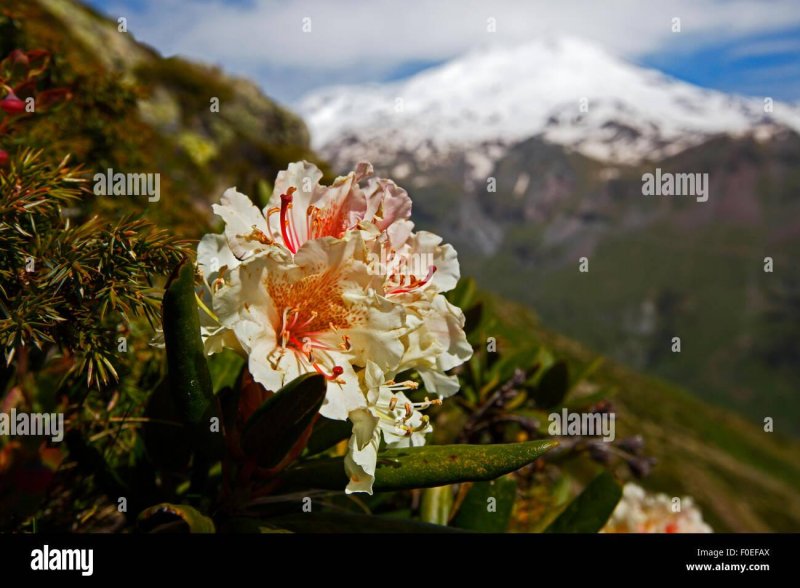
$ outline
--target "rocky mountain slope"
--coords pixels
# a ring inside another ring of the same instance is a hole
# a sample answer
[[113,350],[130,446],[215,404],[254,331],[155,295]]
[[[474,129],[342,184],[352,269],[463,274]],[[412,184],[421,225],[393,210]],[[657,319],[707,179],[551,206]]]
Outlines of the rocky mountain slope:
[[[800,323],[800,274],[795,254],[800,244],[799,208],[800,120],[798,106],[738,97],[698,88],[621,61],[586,43],[568,39],[548,39],[515,48],[484,49],[399,82],[379,86],[330,88],[307,97],[301,104],[319,148],[340,172],[362,158],[370,158],[382,172],[398,176],[411,188],[420,225],[439,232],[458,245],[465,269],[502,294],[534,306],[547,324],[631,366],[673,379],[702,397],[737,409],[754,421],[779,413],[783,428],[800,434],[800,402],[794,392],[800,384],[800,366],[790,340]],[[642,196],[643,176],[659,168],[668,173],[708,173],[709,200],[701,203],[694,197]],[[671,338],[678,336],[684,347],[681,353],[671,352]],[[589,273],[578,271],[581,257],[589,259]],[[773,272],[764,271],[767,256],[773,260]],[[583,97],[589,110],[580,112]]]
[[739,134],[756,130],[765,136],[782,124],[800,130],[800,107],[732,96],[694,86],[620,60],[596,46],[574,38],[550,37],[513,47],[486,47],[400,81],[386,84],[334,87],[314,92],[301,101],[299,108],[310,124],[315,146],[335,164],[362,157],[383,162],[403,152],[416,152],[421,160],[439,159],[453,152],[468,151],[472,175],[485,180],[492,162],[510,145],[535,136],[599,160],[614,163],[633,163],[674,154],[719,133]]

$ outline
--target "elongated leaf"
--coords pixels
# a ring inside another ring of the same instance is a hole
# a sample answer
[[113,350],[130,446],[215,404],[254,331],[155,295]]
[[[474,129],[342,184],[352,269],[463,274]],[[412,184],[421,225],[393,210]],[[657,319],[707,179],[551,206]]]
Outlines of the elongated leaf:
[[325,378],[318,374],[305,374],[292,381],[264,402],[247,421],[242,436],[242,447],[245,453],[254,457],[260,466],[270,468],[279,464],[301,437],[317,414],[325,396],[326,388]]
[[605,525],[614,510],[622,495],[622,491],[612,474],[606,471],[601,474],[591,481],[579,496],[575,498],[544,532],[550,533],[596,533]]
[[420,515],[422,520],[428,523],[442,525],[447,525],[453,503],[453,487],[450,485],[431,488],[427,488],[423,491],[420,509]]
[[209,357],[208,362],[212,383],[213,393],[218,394],[223,388],[234,387],[240,375],[245,363],[245,359],[237,353],[226,349]]
[[539,382],[531,394],[535,401],[537,406],[541,408],[550,408],[559,405],[564,399],[567,393],[569,386],[569,378],[567,364],[563,361],[557,361],[544,373]]
[[515,501],[517,484],[514,476],[508,475],[492,481],[484,482],[478,482],[472,485],[453,520],[452,524],[457,527],[474,531],[502,533],[507,530]]
[[212,520],[189,505],[177,505],[169,503],[162,503],[146,509],[140,513],[138,519],[140,527],[149,532],[172,532],[179,531],[185,525],[190,533],[215,533],[215,527]]
[[[534,461],[559,443],[552,440],[538,440],[523,443],[488,445],[454,445],[430,446],[402,449],[392,449],[379,453],[374,486],[375,491],[388,491],[432,487],[461,482],[491,480],[517,469]],[[286,472],[283,476],[286,486],[342,490],[347,485],[347,478],[344,472],[343,458],[313,459]]]
[[147,421],[142,424],[141,430],[141,436],[150,459],[156,467],[172,470],[179,470],[187,466],[190,462],[194,447],[193,439],[187,433],[182,415],[175,405],[175,399],[171,393],[169,383],[165,380],[154,391],[148,399],[144,415]]
[[473,305],[477,295],[477,286],[475,280],[469,277],[465,277],[460,279],[455,288],[447,294],[447,298],[451,303],[460,308],[467,308]]
[[483,307],[482,303],[478,303],[464,311],[465,319],[464,331],[468,334],[472,333],[480,324],[483,316]]
[[163,298],[163,325],[167,356],[170,388],[184,422],[195,425],[200,423],[206,418],[213,399],[213,388],[200,334],[200,324],[194,289],[194,274],[193,265],[185,259],[176,269],[169,282]]

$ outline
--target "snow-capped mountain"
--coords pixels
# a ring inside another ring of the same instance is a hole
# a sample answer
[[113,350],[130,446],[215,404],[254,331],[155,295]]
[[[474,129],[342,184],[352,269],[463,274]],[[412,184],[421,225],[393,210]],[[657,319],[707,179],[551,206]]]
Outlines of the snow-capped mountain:
[[632,163],[671,155],[719,133],[739,134],[750,132],[769,133],[781,124],[800,131],[800,107],[775,102],[770,113],[763,99],[738,97],[693,86],[652,70],[633,65],[589,43],[571,38],[551,38],[513,47],[486,47],[401,81],[384,84],[333,87],[314,92],[303,99],[298,107],[310,126],[315,146],[338,167],[362,158],[390,163],[399,152],[413,153],[417,162],[442,158],[455,149],[466,153],[471,175],[480,176],[488,172],[508,146],[535,135],[593,158],[613,163]]

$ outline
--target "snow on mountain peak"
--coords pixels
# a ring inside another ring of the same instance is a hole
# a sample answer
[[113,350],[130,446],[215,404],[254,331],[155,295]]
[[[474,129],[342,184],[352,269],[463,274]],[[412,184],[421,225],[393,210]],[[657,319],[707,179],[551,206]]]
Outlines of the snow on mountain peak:
[[487,46],[401,81],[382,84],[332,87],[313,92],[302,100],[299,107],[310,127],[314,145],[325,154],[346,142],[354,158],[370,156],[369,150],[414,151],[423,145],[438,152],[467,148],[477,144],[509,144],[537,135],[602,160],[623,163],[674,153],[716,133],[743,133],[765,124],[782,124],[800,130],[800,108],[775,102],[773,113],[765,113],[762,99],[737,97],[680,82],[661,73],[628,63],[585,41],[567,37],[549,37],[514,46]]

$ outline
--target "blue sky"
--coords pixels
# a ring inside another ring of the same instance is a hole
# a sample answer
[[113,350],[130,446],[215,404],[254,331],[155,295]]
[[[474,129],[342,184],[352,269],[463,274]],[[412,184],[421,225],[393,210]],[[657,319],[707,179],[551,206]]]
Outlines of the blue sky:
[[800,27],[792,27],[768,33],[728,40],[706,47],[695,48],[684,53],[658,52],[643,56],[638,62],[659,69],[673,76],[698,85],[740,94],[758,96],[770,96],[776,99],[791,101],[800,101]]
[[[378,82],[402,78],[488,43],[522,43],[539,35],[565,34],[589,39],[625,59],[660,70],[691,83],[728,92],[793,101],[800,101],[800,3],[796,0],[602,0],[561,0],[557,2],[520,0],[89,0],[90,4],[111,16],[126,16],[131,32],[167,55],[178,54],[224,67],[227,71],[255,78],[270,95],[290,105],[309,90],[332,84]],[[496,23],[496,34],[486,34],[490,18]],[[674,18],[680,18],[680,31],[674,31]]]

